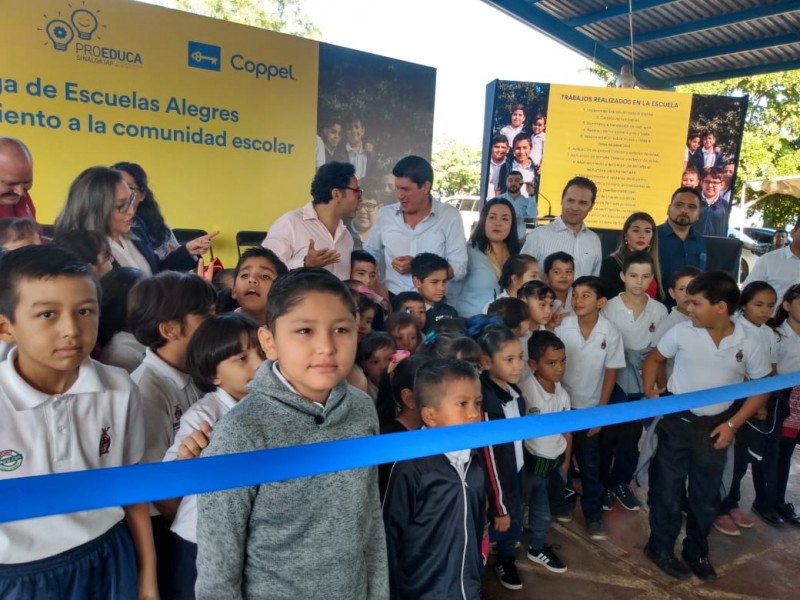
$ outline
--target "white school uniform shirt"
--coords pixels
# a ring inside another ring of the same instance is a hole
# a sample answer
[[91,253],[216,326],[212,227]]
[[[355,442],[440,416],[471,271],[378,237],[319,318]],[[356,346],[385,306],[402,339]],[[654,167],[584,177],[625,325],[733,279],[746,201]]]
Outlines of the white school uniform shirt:
[[110,365],[122,368],[130,374],[137,369],[144,359],[146,347],[138,341],[132,333],[121,331],[113,335],[108,344],[102,348],[100,355],[100,362]]
[[[520,417],[519,408],[517,400],[520,396],[514,389],[509,386],[507,389],[508,393],[512,396],[512,400],[502,404],[503,413],[506,419]],[[524,466],[524,458],[522,442],[521,440],[514,441],[515,458],[517,471],[520,471]]]
[[737,312],[732,318],[735,323],[742,326],[746,334],[753,336],[759,341],[771,364],[777,363],[777,352],[778,336],[773,329],[766,325],[758,326],[749,321],[741,312]]
[[[0,365],[0,482],[14,478],[137,464],[143,455],[144,428],[138,389],[123,370],[98,363],[87,357],[81,365],[77,380],[64,394],[49,395],[33,388],[19,374],[14,366],[17,352],[15,347]],[[102,535],[124,518],[124,511],[120,506],[37,518],[0,524],[0,564],[27,563],[56,555],[91,541]]]
[[561,300],[557,298],[554,299],[553,306],[553,314],[560,310],[563,318],[574,315],[572,304],[573,291],[571,287],[568,290],[566,299],[564,303],[562,304]]
[[[221,388],[217,388],[215,391],[208,393],[195,403],[181,418],[180,425],[173,444],[168,450],[164,458],[165,462],[177,459],[180,446],[184,439],[196,431],[200,431],[200,426],[203,421],[207,422],[213,427],[217,421],[236,405],[236,400]],[[197,543],[197,495],[189,495],[183,497],[180,504],[170,529],[186,541]]]
[[[759,257],[743,284],[745,286],[754,281],[764,281],[770,284],[776,291],[778,300],[783,298],[788,288],[800,281],[800,258],[792,252],[791,245],[769,252]],[[781,305],[777,302],[775,311]]]
[[[748,336],[740,324],[734,323],[734,333],[721,340],[719,347],[715,345],[708,331],[704,328],[694,327],[690,320],[672,328],[662,337],[657,346],[660,353],[667,358],[674,358],[674,368],[667,384],[668,390],[676,395],[744,382],[745,378],[758,379],[767,376],[771,370],[769,358],[763,350],[759,341],[752,336]],[[697,408],[690,411],[699,416],[711,416],[724,412],[732,404],[732,400],[712,405]]]
[[663,304],[647,296],[647,303],[644,309],[637,318],[634,318],[633,311],[625,305],[620,296],[616,296],[607,302],[600,313],[607,318],[621,335],[624,350],[642,350],[655,345],[655,338],[658,326],[668,318],[667,309]]
[[800,371],[800,336],[791,327],[787,319],[777,328],[780,335],[776,350],[777,374],[783,374]]
[[581,333],[577,316],[573,315],[564,318],[554,332],[565,344],[567,361],[565,373],[561,383],[569,395],[572,408],[590,408],[599,404],[606,369],[620,369],[626,366],[621,337],[610,322],[601,314],[588,339],[584,339]]
[[182,417],[201,395],[190,379],[189,375],[171,366],[158,356],[155,352],[148,348],[142,363],[132,374],[131,378],[140,388],[145,426],[145,448],[142,463],[160,462],[169,448],[173,443]]
[[[676,325],[690,320],[689,316],[677,310],[677,307],[673,307],[670,311],[666,319],[662,320],[660,324],[656,327],[656,332],[653,339],[653,347],[655,347],[666,332]],[[665,367],[665,374],[668,380],[673,370],[674,362],[674,358],[668,358]]]
[[[532,382],[530,386],[531,394],[525,396],[526,410],[526,416],[545,414],[568,411],[572,408],[569,395],[559,382],[555,383],[555,393],[549,393],[543,388],[536,378],[532,376]],[[567,445],[565,437],[561,434],[552,435],[524,440],[524,447],[533,455],[549,459],[555,459],[565,452]]]

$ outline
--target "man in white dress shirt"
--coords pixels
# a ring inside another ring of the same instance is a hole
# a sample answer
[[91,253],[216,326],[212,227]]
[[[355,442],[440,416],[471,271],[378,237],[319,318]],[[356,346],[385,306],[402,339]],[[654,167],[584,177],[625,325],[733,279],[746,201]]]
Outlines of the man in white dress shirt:
[[602,257],[602,249],[600,239],[597,234],[587,228],[584,221],[594,206],[598,188],[590,179],[583,177],[574,177],[566,185],[562,194],[561,207],[561,215],[550,224],[534,229],[527,237],[521,252],[534,256],[541,263],[552,253],[562,251],[571,255],[575,259],[574,274],[575,279],[582,276],[599,276]]

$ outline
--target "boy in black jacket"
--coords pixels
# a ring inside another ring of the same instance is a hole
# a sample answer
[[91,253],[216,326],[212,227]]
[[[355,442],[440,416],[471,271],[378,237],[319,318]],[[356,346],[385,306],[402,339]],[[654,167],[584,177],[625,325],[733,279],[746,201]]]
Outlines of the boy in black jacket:
[[435,254],[429,253],[420,253],[413,258],[411,265],[412,282],[425,303],[426,313],[426,321],[422,332],[427,333],[432,331],[436,322],[445,317],[455,317],[459,315],[452,306],[446,303],[445,297],[450,270],[447,260]]
[[[468,449],[395,463],[392,468],[383,507],[387,541],[391,599],[460,598],[479,600],[484,558],[481,553],[485,508],[484,474],[477,453]],[[425,427],[440,427],[473,423],[480,419],[481,389],[477,373],[468,362],[451,359],[437,359],[421,367],[416,376],[414,395]]]

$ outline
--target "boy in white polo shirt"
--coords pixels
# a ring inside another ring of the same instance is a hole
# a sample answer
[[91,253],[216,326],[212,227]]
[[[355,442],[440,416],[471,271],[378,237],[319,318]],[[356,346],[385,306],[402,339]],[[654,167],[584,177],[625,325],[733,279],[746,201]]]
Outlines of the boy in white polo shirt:
[[[617,374],[617,383],[630,401],[643,398],[641,364],[654,345],[654,337],[660,323],[668,318],[666,306],[646,294],[654,275],[655,264],[649,252],[637,251],[628,255],[623,262],[620,277],[624,285],[624,291],[609,301],[601,312],[621,334],[626,364]],[[603,499],[603,509],[612,510],[614,496],[626,510],[639,510],[640,504],[629,488],[639,457],[638,443],[642,433],[641,420],[606,426],[601,433],[601,475],[605,488]]]
[[[16,344],[0,367],[0,440],[5,451],[0,466],[0,480],[137,463],[142,458],[144,434],[138,390],[123,369],[103,365],[88,358],[98,336],[99,284],[87,267],[68,252],[54,246],[28,246],[0,257],[0,340]],[[80,598],[130,599],[156,597],[155,558],[146,504],[141,504],[37,518],[0,524],[0,598]]]
[[[766,403],[769,394],[760,394],[747,398],[738,410],[731,410],[732,400],[664,416],[656,427],[658,445],[651,461],[649,473],[650,538],[643,551],[665,574],[681,579],[689,578],[690,570],[703,580],[715,580],[716,573],[709,559],[708,536],[720,504],[720,489],[727,448],[738,429]],[[769,359],[760,348],[760,342],[730,319],[739,302],[739,289],[733,278],[720,270],[697,275],[688,286],[690,321],[675,326],[666,333],[646,359],[643,368],[643,381],[646,397],[656,398],[664,389],[655,389],[657,373],[670,357],[674,357],[674,368],[667,384],[670,393],[680,394],[743,382],[744,378],[755,379],[767,376],[771,370]],[[674,545],[681,528],[681,510],[688,476],[688,517],[682,555],[689,568],[674,556]]]
[[[187,347],[194,332],[215,308],[216,295],[211,285],[196,275],[167,271],[140,281],[131,289],[128,302],[128,323],[137,340],[147,347],[143,362],[130,376],[140,389],[145,426],[143,463],[160,461],[173,442],[182,416],[202,395],[192,382],[186,367]],[[170,559],[172,555],[169,527],[179,503],[168,500],[153,502],[150,511],[157,556],[159,589],[163,592],[169,583],[173,569]]]
[[[625,367],[625,359],[620,335],[613,326],[600,312],[607,300],[602,280],[594,276],[583,276],[575,280],[572,289],[572,306],[574,314],[564,318],[554,332],[564,342],[569,359],[562,383],[571,398],[573,409],[589,408],[608,404],[616,382],[617,369]],[[605,540],[606,536],[602,524],[602,485],[600,479],[600,467],[599,426],[588,430],[573,432],[573,452],[580,470],[583,491],[581,503],[590,539]]]

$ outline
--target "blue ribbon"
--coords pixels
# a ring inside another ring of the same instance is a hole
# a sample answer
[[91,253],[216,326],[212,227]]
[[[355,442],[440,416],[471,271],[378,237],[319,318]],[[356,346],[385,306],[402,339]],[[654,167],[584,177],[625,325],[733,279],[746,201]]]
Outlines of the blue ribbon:
[[304,477],[432,455],[467,448],[473,448],[608,425],[682,411],[800,385],[800,371],[790,374],[664,398],[631,402],[588,409],[401,433],[257,451],[198,459],[19,478],[0,481],[0,522],[151,501]]

